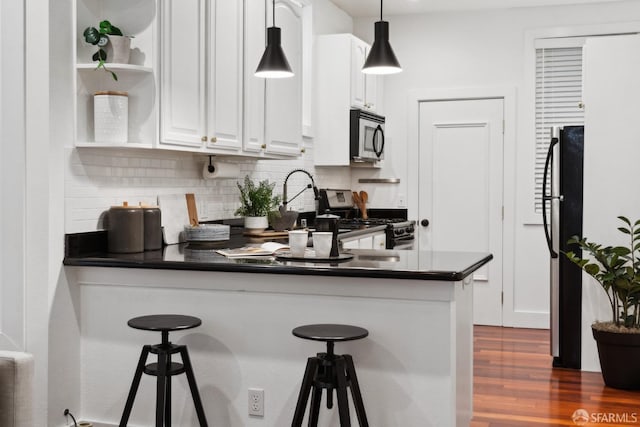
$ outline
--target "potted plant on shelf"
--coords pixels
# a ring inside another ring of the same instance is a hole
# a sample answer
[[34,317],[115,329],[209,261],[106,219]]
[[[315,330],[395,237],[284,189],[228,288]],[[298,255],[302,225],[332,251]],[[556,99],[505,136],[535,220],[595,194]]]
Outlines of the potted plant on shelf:
[[569,243],[577,244],[583,251],[589,254],[591,258],[583,258],[572,252],[567,252],[566,256],[597,281],[607,295],[611,309],[611,321],[597,321],[592,324],[592,332],[597,344],[601,368],[605,384],[611,387],[632,390],[640,389],[640,228],[640,219],[633,224],[626,217],[618,216],[625,225],[618,228],[619,231],[629,236],[629,246],[604,246],[576,236],[570,239]]
[[113,57],[111,62],[118,63],[129,63],[131,36],[124,36],[121,30],[117,27],[113,25],[107,20],[104,20],[99,23],[99,29],[94,27],[87,27],[83,34],[86,42],[98,47],[98,51],[92,56],[92,61],[99,61],[96,69],[103,68],[105,71],[110,72],[114,80],[118,80],[116,73],[106,68],[105,63],[107,60],[107,53],[104,48],[110,43],[113,51]]
[[259,181],[258,186],[253,182],[247,174],[244,179],[244,184],[236,183],[240,192],[240,198],[241,206],[235,211],[235,215],[245,216],[245,228],[252,231],[257,232],[265,230],[268,226],[268,221],[267,217],[268,213],[278,206],[280,200],[280,196],[273,196],[273,190],[276,183],[271,183],[267,180]]

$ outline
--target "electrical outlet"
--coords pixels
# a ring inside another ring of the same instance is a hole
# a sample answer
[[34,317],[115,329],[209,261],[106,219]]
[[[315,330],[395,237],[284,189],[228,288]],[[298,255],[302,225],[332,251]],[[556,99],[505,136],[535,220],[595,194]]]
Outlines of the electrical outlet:
[[255,416],[264,416],[264,390],[256,388],[249,388],[248,391],[248,414]]
[[401,208],[405,208],[406,206],[406,204],[405,195],[401,193],[397,195],[398,203],[398,207]]

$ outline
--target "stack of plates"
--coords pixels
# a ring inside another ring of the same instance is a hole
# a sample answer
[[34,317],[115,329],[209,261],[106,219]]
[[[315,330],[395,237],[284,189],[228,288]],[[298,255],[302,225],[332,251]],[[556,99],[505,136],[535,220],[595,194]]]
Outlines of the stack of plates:
[[185,239],[190,242],[208,242],[229,240],[230,232],[230,225],[214,224],[202,224],[197,226],[185,225],[184,229]]

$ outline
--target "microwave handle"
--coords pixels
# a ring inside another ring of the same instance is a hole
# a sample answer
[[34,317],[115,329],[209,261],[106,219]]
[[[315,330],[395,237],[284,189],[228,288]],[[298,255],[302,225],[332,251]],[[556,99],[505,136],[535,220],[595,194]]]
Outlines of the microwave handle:
[[[373,138],[373,148],[376,155],[379,158],[382,154],[384,150],[385,141],[385,137],[384,132],[381,126],[379,125],[378,125],[374,133]],[[379,132],[381,136],[381,146],[379,150],[377,149],[376,144],[376,136]]]

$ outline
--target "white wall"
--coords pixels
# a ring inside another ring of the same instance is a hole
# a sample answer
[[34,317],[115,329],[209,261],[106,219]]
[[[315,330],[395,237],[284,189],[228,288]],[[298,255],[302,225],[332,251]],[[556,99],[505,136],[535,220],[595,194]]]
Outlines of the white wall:
[[[507,230],[505,238],[515,241],[515,263],[511,268],[514,274],[504,277],[505,288],[513,286],[512,298],[504,304],[513,308],[511,313],[505,312],[505,323],[512,326],[547,327],[549,298],[548,285],[548,258],[542,230],[539,225],[526,225],[531,215],[534,134],[530,131],[534,117],[527,84],[525,40],[528,32],[544,28],[554,29],[560,35],[568,28],[640,20],[640,2],[626,1],[618,3],[460,12],[445,12],[408,16],[384,16],[390,23],[390,41],[404,70],[401,74],[385,77],[385,92],[384,111],[387,118],[387,133],[390,144],[384,167],[381,171],[357,171],[353,173],[353,181],[362,176],[400,177],[401,183],[394,192],[380,193],[374,200],[378,206],[397,204],[397,194],[408,194],[407,162],[412,161],[416,141],[408,140],[408,95],[410,91],[422,89],[447,89],[499,87],[513,87],[517,92],[516,141],[505,141],[505,144],[515,144],[517,166],[515,175],[505,176],[505,182],[515,182],[515,194],[509,195],[517,200],[516,212],[505,211],[505,220],[515,224],[515,230]],[[373,41],[373,18],[354,19],[354,33],[364,40]]]
[[24,220],[24,186],[25,182],[24,163],[25,138],[24,133],[24,103],[23,46],[24,40],[22,36],[24,24],[21,2],[0,3],[0,207],[0,349],[11,350],[25,350],[24,321],[24,244],[23,240]]
[[[623,245],[629,247],[629,236],[616,230],[624,224],[616,218],[621,215],[627,217],[633,222],[640,218],[640,197],[638,193],[640,146],[638,142],[640,136],[637,127],[629,124],[636,123],[640,108],[634,100],[640,96],[640,35],[626,36],[603,37],[587,41],[585,67],[585,119],[590,125],[585,128],[584,193],[584,209],[583,234],[591,241],[607,246]],[[604,292],[599,283],[583,273],[583,300],[582,369],[587,370],[600,370],[596,346],[590,327],[593,321],[612,321],[612,312]]]

